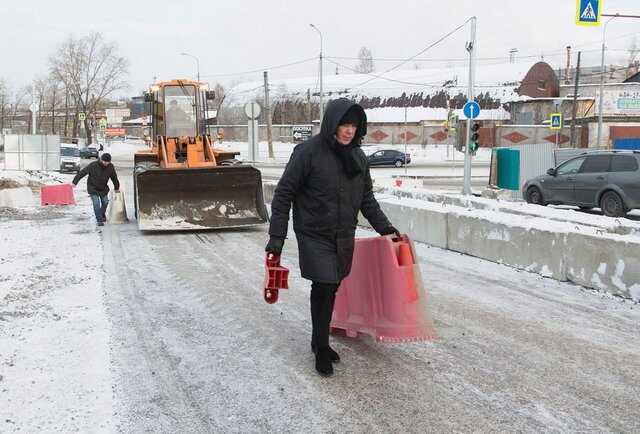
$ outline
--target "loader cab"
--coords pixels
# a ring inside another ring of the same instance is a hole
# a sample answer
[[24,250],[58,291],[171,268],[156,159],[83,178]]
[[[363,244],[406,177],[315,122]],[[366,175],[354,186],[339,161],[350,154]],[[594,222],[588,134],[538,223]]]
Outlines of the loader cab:
[[208,85],[179,80],[151,86],[150,92],[145,95],[145,100],[151,104],[152,124],[152,137],[162,136],[167,137],[193,137],[206,134],[205,115],[208,110],[208,102],[215,97],[214,93],[208,90]]

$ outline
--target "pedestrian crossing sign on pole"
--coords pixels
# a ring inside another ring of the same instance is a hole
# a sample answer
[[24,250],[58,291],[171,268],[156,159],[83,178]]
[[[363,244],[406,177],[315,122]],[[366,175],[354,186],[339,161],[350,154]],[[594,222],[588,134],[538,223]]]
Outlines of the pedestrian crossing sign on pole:
[[601,23],[601,13],[603,0],[577,0],[576,17],[576,24],[582,26],[599,26]]
[[561,130],[563,127],[563,117],[562,113],[552,113],[550,119],[550,129],[553,130]]

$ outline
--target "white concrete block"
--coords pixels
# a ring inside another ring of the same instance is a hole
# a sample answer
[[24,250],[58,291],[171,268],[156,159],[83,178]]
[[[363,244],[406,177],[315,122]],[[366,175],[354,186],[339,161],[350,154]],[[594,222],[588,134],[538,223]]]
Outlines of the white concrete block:
[[0,190],[0,207],[10,207],[14,208],[23,207],[31,207],[35,206],[35,201],[33,193],[31,189],[27,187],[4,189]]
[[627,298],[633,298],[640,299],[640,293],[635,293],[640,287],[640,241],[635,241],[616,236],[597,237],[588,235],[571,233],[567,235],[566,256],[566,267],[568,279],[577,284],[590,288],[601,290]]
[[513,226],[453,211],[448,213],[448,248],[452,250],[539,274],[559,280],[566,280],[564,239],[566,234],[531,228]]

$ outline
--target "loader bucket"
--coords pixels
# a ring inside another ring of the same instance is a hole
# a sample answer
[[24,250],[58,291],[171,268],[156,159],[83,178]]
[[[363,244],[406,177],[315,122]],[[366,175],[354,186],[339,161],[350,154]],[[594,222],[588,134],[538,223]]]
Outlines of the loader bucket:
[[135,201],[139,229],[146,231],[169,231],[243,227],[266,223],[268,218],[263,196],[261,173],[256,168],[249,166],[222,166],[207,168],[169,169],[137,166],[134,171]]

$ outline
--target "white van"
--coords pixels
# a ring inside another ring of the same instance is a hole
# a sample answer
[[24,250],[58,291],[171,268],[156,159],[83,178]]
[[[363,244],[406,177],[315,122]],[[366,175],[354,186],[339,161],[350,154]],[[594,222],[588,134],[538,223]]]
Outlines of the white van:
[[78,172],[80,169],[80,151],[77,146],[70,144],[62,143],[60,149],[60,172]]

